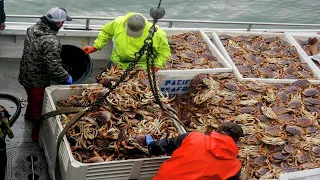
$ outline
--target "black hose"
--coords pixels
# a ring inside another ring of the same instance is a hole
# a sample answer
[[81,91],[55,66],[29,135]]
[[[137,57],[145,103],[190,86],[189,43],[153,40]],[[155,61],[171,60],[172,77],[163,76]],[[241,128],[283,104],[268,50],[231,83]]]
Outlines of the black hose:
[[158,6],[158,8],[160,8],[161,2],[163,0],[160,0]]
[[17,108],[16,111],[13,116],[12,115],[9,119],[10,126],[12,126],[18,118],[21,112],[22,106],[21,108],[21,103],[19,99],[12,95],[3,93],[0,93],[0,99],[8,99],[13,102],[14,102]]

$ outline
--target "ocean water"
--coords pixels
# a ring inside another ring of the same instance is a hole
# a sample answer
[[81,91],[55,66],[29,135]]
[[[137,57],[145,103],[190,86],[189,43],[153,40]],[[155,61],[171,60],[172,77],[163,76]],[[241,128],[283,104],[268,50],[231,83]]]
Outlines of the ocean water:
[[[162,3],[162,7],[166,9],[165,19],[179,19],[225,21],[245,21],[268,22],[291,23],[301,23],[320,24],[320,0],[234,0],[163,0]],[[157,6],[159,0],[140,0],[136,1],[126,0],[44,0],[4,0],[5,4],[5,10],[7,14],[40,15],[46,14],[49,9],[56,6],[65,8],[71,16],[91,16],[114,17],[125,14],[128,12],[140,12],[150,19],[149,12],[151,7]],[[101,22],[94,22],[97,24],[105,24]],[[9,18],[8,21],[13,20]]]

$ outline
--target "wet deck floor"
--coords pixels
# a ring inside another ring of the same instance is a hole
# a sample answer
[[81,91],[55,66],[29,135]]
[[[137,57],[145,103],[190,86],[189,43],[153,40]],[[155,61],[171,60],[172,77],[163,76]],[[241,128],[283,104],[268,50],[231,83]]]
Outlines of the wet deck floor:
[[[28,175],[32,173],[31,168],[31,164],[26,158],[32,154],[32,155],[36,156],[38,160],[34,163],[35,167],[35,173],[39,175],[39,180],[48,180],[47,165],[45,157],[43,152],[39,147],[38,143],[32,141],[31,136],[32,123],[24,120],[24,116],[26,107],[22,108],[21,113],[19,117],[13,126],[12,129],[14,133],[14,138],[10,139],[7,137],[6,141],[7,145],[7,149],[8,161],[7,169],[6,180],[18,180],[27,179]],[[0,59],[0,93],[5,93],[10,94],[19,98],[26,100],[27,95],[23,87],[19,84],[18,79],[20,59]],[[93,70],[91,74],[87,80],[82,83],[94,83],[94,77],[98,75],[102,72],[105,66],[105,60],[93,60]],[[14,114],[15,108],[14,104],[0,99],[0,104],[4,106],[9,111],[12,116]]]

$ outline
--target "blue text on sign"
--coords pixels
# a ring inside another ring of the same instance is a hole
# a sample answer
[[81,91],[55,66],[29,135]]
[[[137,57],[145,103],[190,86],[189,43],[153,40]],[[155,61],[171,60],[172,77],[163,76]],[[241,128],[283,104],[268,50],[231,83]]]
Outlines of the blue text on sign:
[[160,87],[161,91],[163,92],[167,91],[169,93],[182,91],[180,92],[187,92],[189,88],[190,87],[164,87],[166,88]]
[[170,86],[179,85],[186,85],[191,82],[190,78],[189,80],[166,80],[165,82],[165,86],[169,86],[168,85]]

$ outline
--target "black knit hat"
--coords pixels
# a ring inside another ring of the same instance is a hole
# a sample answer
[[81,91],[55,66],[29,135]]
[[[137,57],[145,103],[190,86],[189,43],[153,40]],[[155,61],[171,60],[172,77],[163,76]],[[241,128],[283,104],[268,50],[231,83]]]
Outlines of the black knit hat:
[[226,122],[224,123],[218,127],[217,132],[219,133],[226,134],[230,136],[236,141],[238,141],[240,137],[243,137],[244,136],[242,128],[237,124],[232,122]]

